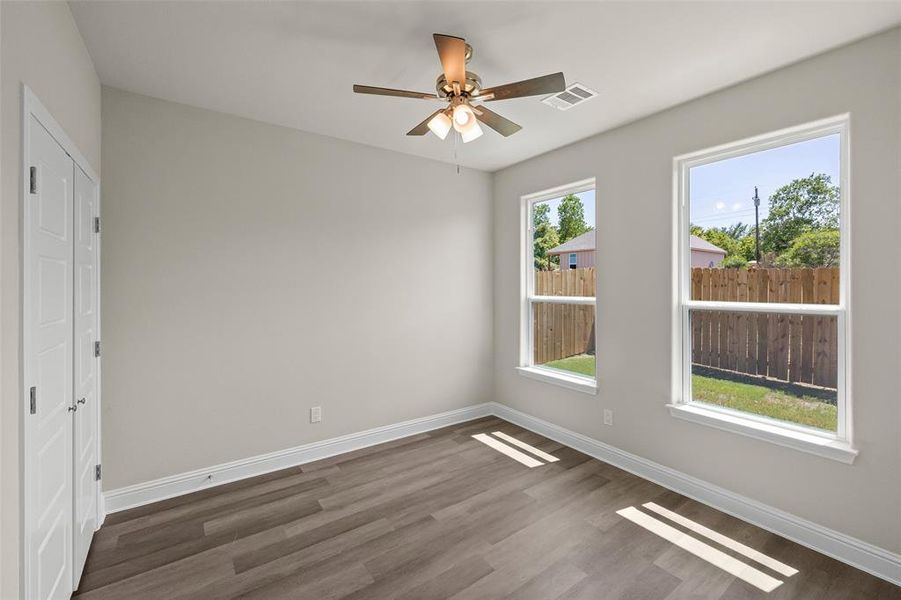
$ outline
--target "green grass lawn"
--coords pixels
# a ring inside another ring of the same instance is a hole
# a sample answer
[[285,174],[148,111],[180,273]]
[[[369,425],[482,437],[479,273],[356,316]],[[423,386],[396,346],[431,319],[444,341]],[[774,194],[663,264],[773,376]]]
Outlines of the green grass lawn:
[[544,366],[586,376],[594,377],[596,369],[596,357],[592,355],[577,355],[546,363]]
[[[835,406],[811,396],[796,394],[764,386],[699,375],[692,375],[692,392],[695,400],[781,420],[831,431],[835,431],[837,427],[837,410]],[[544,366],[586,376],[594,377],[596,368],[595,356],[587,355],[578,355],[546,363]]]
[[693,398],[698,401],[730,408],[785,421],[831,431],[837,431],[837,407],[811,396],[795,394],[762,386],[697,375],[692,375]]

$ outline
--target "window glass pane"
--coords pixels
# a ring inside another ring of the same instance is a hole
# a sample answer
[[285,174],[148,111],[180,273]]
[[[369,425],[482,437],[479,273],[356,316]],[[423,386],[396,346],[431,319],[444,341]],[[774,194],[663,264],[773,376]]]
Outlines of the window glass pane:
[[691,300],[838,304],[840,195],[840,135],[833,135],[752,153],[691,168],[689,175],[690,194],[689,203],[690,235],[684,242],[690,257],[691,277]]
[[834,432],[837,427],[838,338],[837,317],[776,313],[757,313],[722,311],[690,311],[692,369],[691,388],[693,400]]
[[595,305],[556,304],[536,302],[532,304],[533,358],[533,365],[561,370],[574,374],[595,378]]
[[595,256],[596,240],[594,227],[595,219],[595,190],[590,190],[531,204],[533,237],[534,277],[533,295],[546,295],[595,296]]

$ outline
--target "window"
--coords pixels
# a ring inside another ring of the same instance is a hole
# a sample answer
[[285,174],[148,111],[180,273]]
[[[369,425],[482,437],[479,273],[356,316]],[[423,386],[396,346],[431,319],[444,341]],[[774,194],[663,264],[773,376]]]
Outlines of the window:
[[523,197],[522,240],[522,263],[523,273],[519,370],[522,374],[582,391],[595,392],[596,359],[595,354],[595,299],[596,279],[593,259],[584,261],[591,266],[579,267],[578,254],[593,257],[595,250],[595,202],[594,179]]
[[[678,308],[676,330],[680,368],[676,369],[672,414],[850,462],[853,458],[847,378],[848,265],[848,123],[846,115],[675,159],[678,215]],[[720,252],[715,262],[708,259],[711,252]]]

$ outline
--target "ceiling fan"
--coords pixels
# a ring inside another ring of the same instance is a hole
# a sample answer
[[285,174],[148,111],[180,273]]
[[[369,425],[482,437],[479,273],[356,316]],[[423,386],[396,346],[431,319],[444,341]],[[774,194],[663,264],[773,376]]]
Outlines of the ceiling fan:
[[488,109],[481,103],[485,102],[556,93],[565,89],[565,80],[562,72],[488,88],[482,88],[481,78],[475,73],[465,69],[472,56],[472,48],[463,38],[440,34],[433,34],[443,72],[437,79],[436,94],[354,84],[353,91],[357,93],[389,96],[446,102],[447,106],[437,110],[407,133],[408,136],[423,136],[430,130],[443,140],[452,128],[459,132],[464,143],[474,140],[482,135],[481,122],[506,137],[520,130],[521,126]]

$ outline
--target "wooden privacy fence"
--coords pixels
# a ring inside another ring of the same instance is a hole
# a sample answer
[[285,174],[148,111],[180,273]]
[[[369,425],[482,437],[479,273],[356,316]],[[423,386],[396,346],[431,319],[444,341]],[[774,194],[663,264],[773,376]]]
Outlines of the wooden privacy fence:
[[[837,322],[835,317],[714,311],[692,311],[692,363],[753,375],[759,375],[790,382],[804,383],[831,388],[837,387]],[[839,304],[839,268],[744,269],[693,268],[691,278],[691,297],[695,300],[736,301],[770,303],[802,303]],[[538,303],[533,306],[534,363],[539,364],[594,351],[595,310],[593,306]],[[595,268],[535,272],[535,294],[549,296],[593,296],[595,292]],[[634,281],[642,280],[637,272]]]
[[[533,358],[535,364],[542,364],[570,356],[594,352],[595,307],[588,305],[573,305],[537,303],[533,305]],[[595,268],[567,269],[555,271],[535,271],[535,294],[547,296],[595,296]]]
[[[764,376],[784,381],[810,384],[830,388],[837,387],[838,342],[836,317],[786,314],[782,313],[770,314],[716,311],[691,311],[692,363],[748,374]],[[737,301],[771,303],[800,303],[839,304],[839,268],[744,269],[692,268],[691,295],[692,300]]]
[[545,296],[567,296],[594,297],[596,287],[596,274],[594,266],[588,268],[568,269],[549,271],[535,271],[535,294]]

